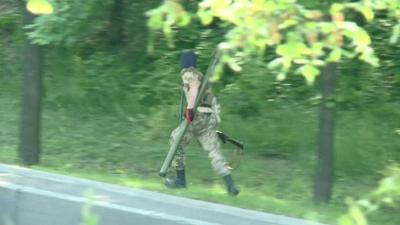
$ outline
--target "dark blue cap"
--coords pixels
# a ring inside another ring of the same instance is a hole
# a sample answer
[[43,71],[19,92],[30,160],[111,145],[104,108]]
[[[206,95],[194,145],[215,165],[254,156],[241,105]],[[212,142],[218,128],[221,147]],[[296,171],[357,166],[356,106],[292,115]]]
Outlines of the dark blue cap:
[[182,69],[192,67],[196,68],[196,61],[197,57],[195,53],[193,51],[189,51],[184,53],[183,54],[181,58],[181,65]]

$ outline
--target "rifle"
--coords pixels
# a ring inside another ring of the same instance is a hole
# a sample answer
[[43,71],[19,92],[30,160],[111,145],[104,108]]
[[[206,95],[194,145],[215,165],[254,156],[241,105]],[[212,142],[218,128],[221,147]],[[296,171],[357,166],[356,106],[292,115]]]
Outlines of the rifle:
[[228,163],[232,170],[238,168],[240,164],[241,155],[242,155],[244,148],[244,144],[241,142],[233,138],[232,138],[220,131],[216,131],[219,138],[222,142],[224,144],[228,142],[232,144],[237,147],[236,148],[235,151],[231,155],[229,158]]
[[[176,153],[178,146],[182,139],[189,125],[189,124],[186,120],[182,120],[178,128],[174,142],[172,143],[165,159],[160,170],[159,175],[159,176],[164,177],[166,176],[168,168],[169,168],[172,161]],[[197,108],[207,89],[207,86],[210,78],[212,74],[214,74],[216,67],[219,63],[221,59],[221,52],[217,50],[215,53],[213,58],[208,68],[200,87],[195,103],[193,110],[195,113]]]
[[219,138],[220,138],[223,143],[229,142],[237,147],[242,150],[244,149],[244,144],[237,140],[230,137],[224,133],[220,131],[217,131],[217,134]]

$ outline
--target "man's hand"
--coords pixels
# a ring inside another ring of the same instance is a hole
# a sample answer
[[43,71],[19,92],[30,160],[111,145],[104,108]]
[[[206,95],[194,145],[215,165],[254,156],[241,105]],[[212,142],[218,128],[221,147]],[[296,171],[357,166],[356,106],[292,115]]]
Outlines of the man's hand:
[[192,108],[187,108],[185,113],[185,117],[188,123],[191,123],[193,121],[195,114],[194,116],[194,112]]

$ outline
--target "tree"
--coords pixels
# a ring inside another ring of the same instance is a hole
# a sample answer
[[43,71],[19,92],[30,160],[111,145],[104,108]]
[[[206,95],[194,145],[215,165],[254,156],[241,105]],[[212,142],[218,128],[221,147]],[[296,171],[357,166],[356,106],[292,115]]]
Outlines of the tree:
[[122,44],[124,40],[125,32],[124,28],[125,22],[125,9],[126,5],[124,0],[114,0],[110,16],[110,44],[114,46],[118,46]]
[[[394,17],[399,22],[394,27],[391,42],[396,42],[400,33],[400,5],[397,0],[363,0],[358,2],[340,3],[334,3],[328,7],[329,13],[315,9],[309,10],[295,0],[282,0],[278,1],[258,0],[253,1],[239,0],[204,0],[200,2],[196,15],[190,14],[180,5],[179,1],[165,0],[161,6],[148,12],[149,20],[148,25],[155,30],[162,30],[167,38],[171,41],[176,27],[186,26],[193,17],[199,18],[204,25],[209,25],[217,18],[219,22],[227,25],[231,28],[225,35],[226,41],[219,44],[219,48],[224,52],[223,61],[236,71],[241,71],[240,63],[244,58],[256,55],[263,55],[268,47],[275,47],[276,58],[269,63],[270,69],[279,69],[278,81],[285,79],[286,75],[295,69],[295,73],[300,74],[306,79],[307,84],[312,85],[320,72],[320,68],[323,68],[322,76],[323,98],[321,109],[321,122],[319,159],[316,174],[315,197],[317,201],[329,201],[333,183],[333,147],[334,109],[330,108],[335,82],[335,74],[334,63],[338,63],[344,58],[357,58],[374,66],[379,66],[379,61],[374,52],[368,32],[346,16],[346,12],[350,10],[360,12],[368,23],[374,19],[376,11],[386,11],[388,15]],[[213,80],[220,78],[218,73]]]
[[334,92],[336,84],[336,64],[330,63],[321,71],[321,86],[322,98],[320,114],[319,144],[317,156],[318,156],[316,172],[314,192],[314,197],[317,202],[325,202],[329,201],[332,191],[334,180],[334,131],[336,110],[334,100]]
[[[35,44],[32,44],[31,40],[24,34],[24,52],[23,71],[24,75],[23,82],[22,112],[21,116],[20,141],[19,151],[20,159],[25,165],[31,165],[39,163],[40,153],[40,134],[41,112],[42,81],[41,75],[42,71],[42,54],[41,47]],[[23,12],[24,20],[24,25],[32,24],[35,16],[25,8],[25,2],[20,1]]]

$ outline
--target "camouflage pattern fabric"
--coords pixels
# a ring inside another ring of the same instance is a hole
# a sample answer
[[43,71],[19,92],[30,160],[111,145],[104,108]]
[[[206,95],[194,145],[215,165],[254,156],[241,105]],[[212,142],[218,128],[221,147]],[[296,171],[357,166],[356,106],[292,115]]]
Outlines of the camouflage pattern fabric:
[[[230,168],[220,150],[222,144],[216,132],[217,120],[217,116],[213,113],[207,113],[197,112],[195,117],[193,121],[189,126],[187,130],[178,147],[178,149],[174,159],[171,166],[178,170],[184,169],[185,165],[185,156],[184,147],[188,145],[191,141],[194,138],[198,140],[203,150],[208,153],[208,157],[210,158],[212,167],[213,169],[218,175],[223,176],[230,174]],[[177,128],[171,134],[170,141],[170,145],[176,137]]]
[[[187,99],[188,97],[189,88],[189,84],[195,82],[202,82],[204,76],[201,72],[196,69],[192,67],[181,70],[181,74],[183,87],[186,97],[187,103],[189,100]],[[200,104],[203,104],[211,106],[212,105],[212,101],[215,99],[212,91],[209,87],[205,92]]]

